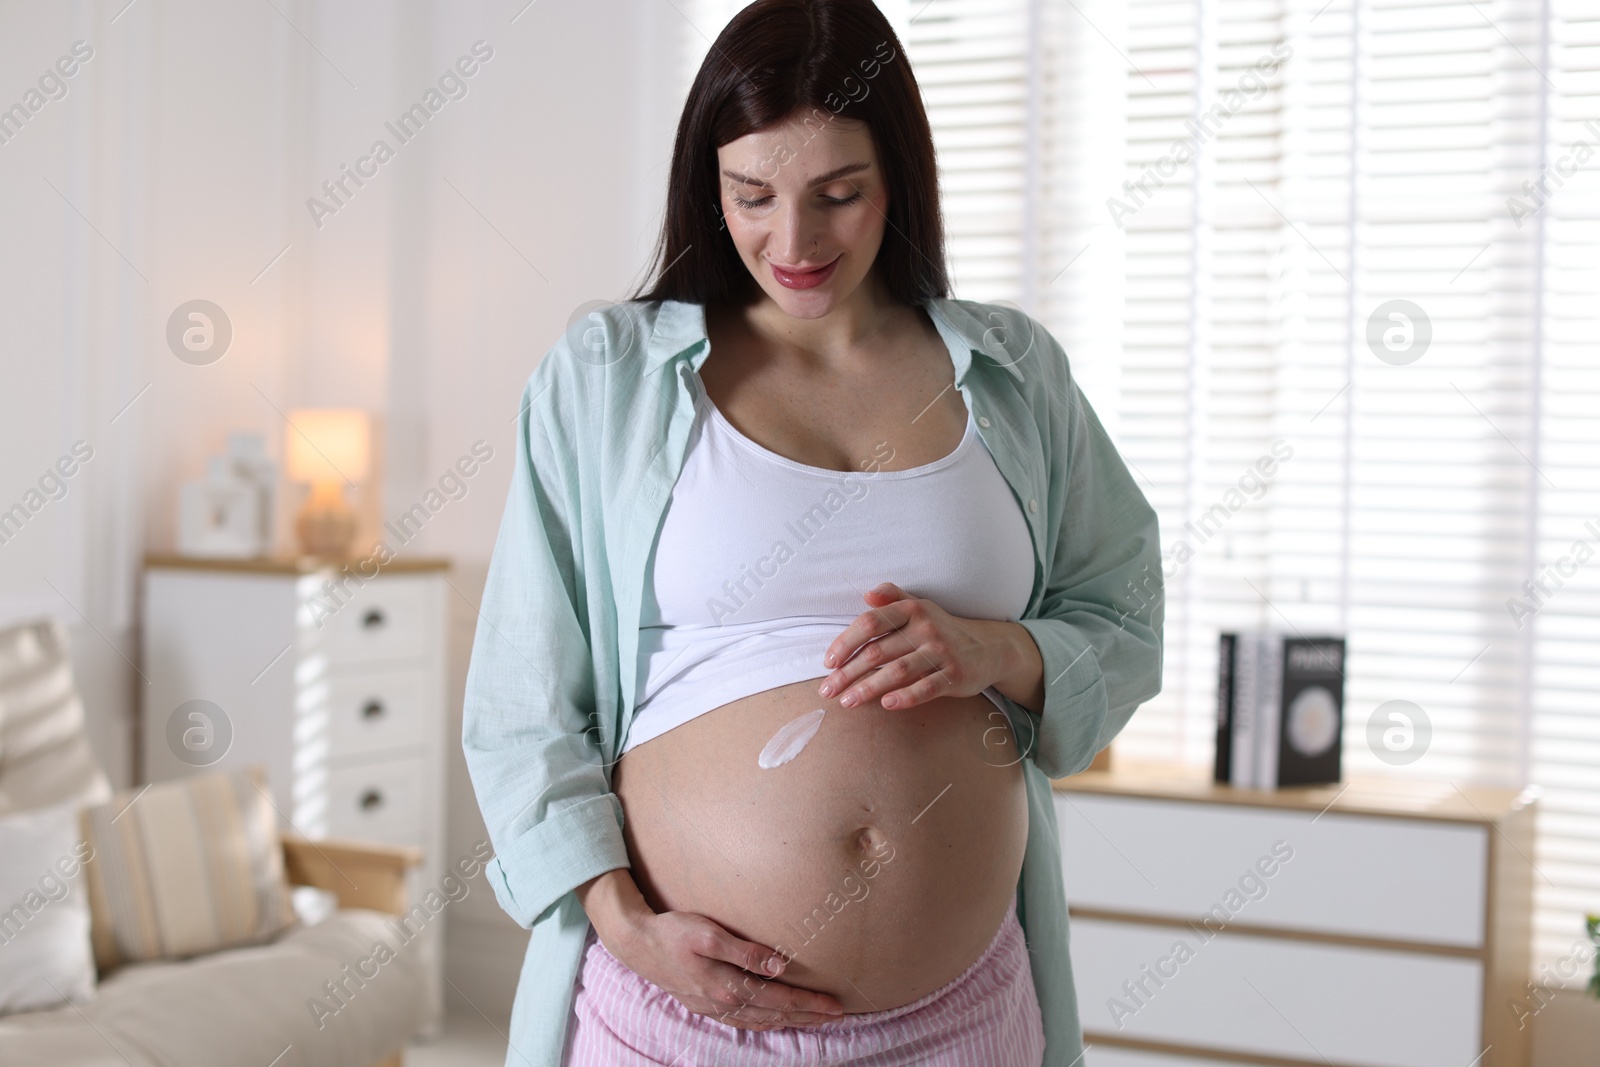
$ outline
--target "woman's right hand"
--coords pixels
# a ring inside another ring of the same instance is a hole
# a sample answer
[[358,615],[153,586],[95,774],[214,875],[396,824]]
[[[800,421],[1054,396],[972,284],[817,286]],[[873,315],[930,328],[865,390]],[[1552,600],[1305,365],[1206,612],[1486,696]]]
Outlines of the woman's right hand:
[[654,913],[638,923],[619,960],[669,993],[689,1010],[741,1028],[761,1030],[838,1021],[843,1007],[834,997],[776,982],[786,963],[783,956],[766,947],[737,938],[707,917],[687,912]]
[[603,945],[627,967],[669,993],[687,1009],[740,1028],[758,1030],[814,1025],[839,1019],[844,1007],[835,997],[774,982],[788,961],[771,949],[736,937],[708,918],[689,912],[654,912],[643,899],[628,870],[619,867],[578,888],[578,895]]

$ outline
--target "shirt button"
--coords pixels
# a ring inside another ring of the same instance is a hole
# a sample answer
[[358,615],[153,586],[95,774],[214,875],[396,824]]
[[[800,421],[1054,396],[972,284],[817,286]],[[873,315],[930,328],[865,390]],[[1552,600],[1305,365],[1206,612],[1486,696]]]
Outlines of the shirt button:
[[985,416],[978,416],[977,421],[978,425],[983,428],[987,428],[990,426],[990,422]]
[[1036,499],[1030,499],[1028,502],[1028,506],[1030,513],[1037,513],[1038,508]]

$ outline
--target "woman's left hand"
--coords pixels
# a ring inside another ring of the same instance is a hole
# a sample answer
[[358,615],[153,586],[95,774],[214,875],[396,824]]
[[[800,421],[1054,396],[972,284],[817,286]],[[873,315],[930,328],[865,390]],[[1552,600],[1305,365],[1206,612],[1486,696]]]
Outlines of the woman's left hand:
[[892,582],[885,582],[863,594],[871,609],[856,618],[831,644],[824,656],[824,666],[836,667],[819,686],[819,696],[837,696],[845,707],[861,706],[881,697],[884,708],[908,708],[940,697],[976,695],[1005,677],[1016,660],[1015,635],[1005,628],[1020,629],[1015,623],[968,619],[952,615],[929,599],[913,597]]

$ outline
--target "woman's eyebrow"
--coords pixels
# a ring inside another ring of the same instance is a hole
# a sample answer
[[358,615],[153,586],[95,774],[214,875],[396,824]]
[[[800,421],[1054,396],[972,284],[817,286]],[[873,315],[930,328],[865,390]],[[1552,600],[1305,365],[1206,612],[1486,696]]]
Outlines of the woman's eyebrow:
[[[845,165],[818,177],[809,183],[812,188],[870,168],[869,162],[858,162]],[[726,177],[740,183],[765,188],[771,188],[768,182],[725,169],[721,173]]]

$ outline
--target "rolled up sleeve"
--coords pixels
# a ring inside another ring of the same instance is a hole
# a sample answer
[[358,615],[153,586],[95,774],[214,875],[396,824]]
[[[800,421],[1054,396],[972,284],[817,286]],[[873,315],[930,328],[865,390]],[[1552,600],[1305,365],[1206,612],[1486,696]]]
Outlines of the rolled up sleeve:
[[1046,586],[1037,616],[1019,620],[1037,643],[1043,663],[1045,706],[1033,720],[1039,732],[1030,754],[1043,773],[1054,779],[1080,772],[1121,731],[1139,705],[1155,696],[1161,689],[1164,592],[1157,517],[1070,372],[1065,352],[1043,327],[1035,324],[1036,336],[1043,337],[1047,407],[1041,421],[1049,469],[1049,527]]
[[582,519],[575,488],[578,482],[570,435],[559,426],[564,398],[552,360],[559,359],[559,349],[547,356],[527,381],[518,418],[515,469],[488,572],[465,685],[462,742],[468,771],[496,854],[487,866],[489,881],[502,907],[521,925],[528,928],[569,891],[605,871],[630,865],[622,834],[623,810],[611,786],[601,749],[585,582]]

